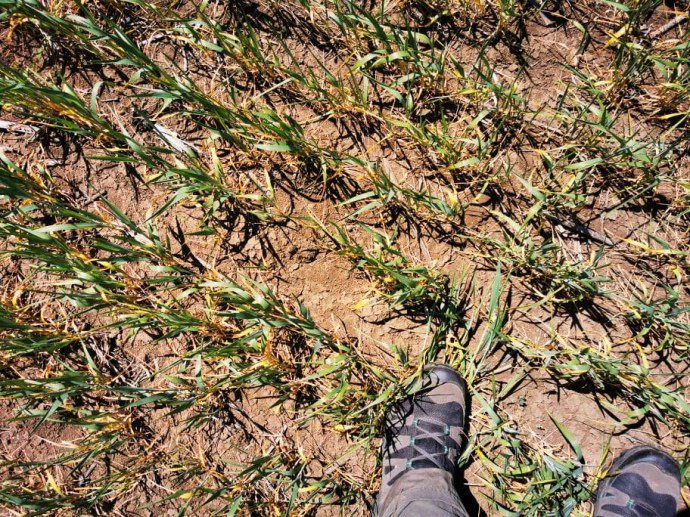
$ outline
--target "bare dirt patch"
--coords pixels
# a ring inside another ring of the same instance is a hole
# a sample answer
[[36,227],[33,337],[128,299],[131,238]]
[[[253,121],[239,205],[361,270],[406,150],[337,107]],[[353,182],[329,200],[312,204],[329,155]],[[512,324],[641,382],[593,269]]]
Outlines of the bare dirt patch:
[[586,513],[592,490],[613,455],[637,443],[655,443],[687,461],[688,256],[687,39],[685,24],[657,34],[671,15],[667,5],[591,3],[560,7],[448,2],[271,2],[139,4],[109,0],[90,6],[28,2],[1,8],[0,28],[7,45],[0,55],[0,144],[4,157],[0,178],[2,259],[3,377],[0,387],[3,506],[9,511],[130,515],[229,512],[251,515],[365,515],[378,490],[378,446],[384,411],[401,397],[426,361],[448,361],[468,378],[473,398],[464,476],[476,511],[533,515]]

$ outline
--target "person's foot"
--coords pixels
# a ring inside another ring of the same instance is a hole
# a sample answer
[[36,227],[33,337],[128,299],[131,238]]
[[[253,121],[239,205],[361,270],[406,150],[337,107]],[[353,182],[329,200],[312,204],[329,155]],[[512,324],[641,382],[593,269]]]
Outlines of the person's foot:
[[673,458],[666,453],[650,446],[638,446],[624,452],[614,461],[605,478],[600,481],[597,491],[593,516],[598,517],[675,517],[680,497],[680,473],[678,465]]
[[383,481],[379,497],[381,501],[385,500],[387,493],[402,474],[414,469],[442,469],[455,475],[457,457],[463,445],[466,403],[466,385],[456,370],[446,365],[432,364],[424,369],[421,389],[391,408],[387,414],[382,447]]

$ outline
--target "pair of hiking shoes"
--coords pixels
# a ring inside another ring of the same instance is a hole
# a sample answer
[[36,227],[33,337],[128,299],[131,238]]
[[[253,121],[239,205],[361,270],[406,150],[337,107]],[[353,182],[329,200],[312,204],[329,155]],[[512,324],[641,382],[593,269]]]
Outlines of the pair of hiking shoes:
[[[449,366],[434,364],[425,368],[420,390],[392,407],[387,416],[383,442],[383,482],[379,498],[383,500],[399,478],[413,469],[442,469],[455,476],[457,472],[457,458],[464,444],[465,422],[467,403],[467,394],[465,382],[457,372]],[[593,515],[599,517],[675,517],[680,497],[680,474],[678,465],[671,456],[651,446],[638,446],[626,451],[614,461],[605,478],[600,481],[596,494]]]

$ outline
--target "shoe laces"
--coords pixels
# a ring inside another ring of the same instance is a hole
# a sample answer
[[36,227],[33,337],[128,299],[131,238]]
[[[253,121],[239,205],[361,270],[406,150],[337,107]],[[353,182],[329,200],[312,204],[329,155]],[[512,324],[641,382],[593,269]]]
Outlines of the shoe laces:
[[[427,416],[423,418],[415,417],[413,421],[413,426],[416,430],[416,434],[411,437],[411,445],[415,453],[413,458],[408,459],[407,464],[407,468],[414,468],[414,462],[419,460],[426,459],[430,461],[439,468],[443,468],[444,462],[444,458],[449,454],[449,448],[446,442],[450,434],[450,426],[439,420],[431,416]],[[421,445],[417,442],[424,439],[430,439],[438,443],[443,448],[436,452],[430,452],[427,446]],[[431,424],[431,428],[441,428],[441,431],[434,431],[420,425],[420,423],[427,424]]]

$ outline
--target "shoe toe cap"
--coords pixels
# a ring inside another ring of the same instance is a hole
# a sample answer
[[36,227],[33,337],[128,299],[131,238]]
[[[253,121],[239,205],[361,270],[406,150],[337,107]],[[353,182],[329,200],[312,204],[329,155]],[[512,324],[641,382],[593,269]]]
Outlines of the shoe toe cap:
[[457,371],[448,365],[442,364],[431,364],[424,369],[427,374],[432,377],[434,381],[433,384],[443,384],[447,383],[456,384],[465,390],[465,382]]

